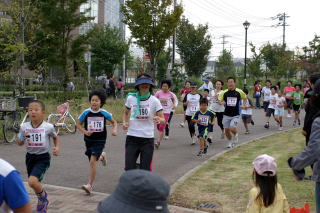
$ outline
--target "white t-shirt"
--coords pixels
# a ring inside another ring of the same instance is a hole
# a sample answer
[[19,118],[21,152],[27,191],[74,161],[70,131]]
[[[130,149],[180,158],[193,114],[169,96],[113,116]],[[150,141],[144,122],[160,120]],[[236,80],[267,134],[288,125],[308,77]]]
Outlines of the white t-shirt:
[[[252,115],[253,113],[253,112],[252,108],[249,108],[245,109],[241,109],[241,114],[246,115]],[[246,102],[245,106],[248,107],[252,107],[252,102],[248,100]],[[241,105],[245,105],[243,103],[243,100],[241,100],[240,103]]]
[[130,110],[131,116],[130,114],[129,126],[128,130],[127,135],[132,136],[146,138],[154,138],[154,123],[153,119],[157,112],[161,111],[163,109],[161,104],[159,100],[155,97],[151,95],[149,99],[141,101],[140,104],[140,113],[135,119],[133,116],[135,113],[137,105],[137,98],[134,96],[128,96],[125,106]]
[[199,94],[193,94],[189,93],[185,96],[184,100],[185,101],[183,102],[188,101],[187,109],[186,110],[186,114],[187,116],[191,116],[196,112],[199,110],[200,106],[200,100],[202,96]]
[[[281,109],[283,109],[284,108],[284,104],[286,100],[285,97],[281,96],[283,97],[277,97],[276,100],[276,108]],[[283,105],[282,107],[279,107],[279,105]]]
[[278,96],[278,95],[276,92],[274,95],[270,94],[270,97],[269,104],[268,108],[275,109],[277,108],[276,101],[276,100]]
[[209,109],[214,112],[224,112],[225,108],[225,106],[220,104],[219,103],[218,98],[220,94],[223,91],[221,90],[218,92],[215,91],[217,90],[212,90],[210,93],[210,97],[211,97],[210,101],[211,101],[210,107]]
[[49,152],[50,152],[51,148],[50,137],[56,137],[57,135],[53,125],[47,122],[43,121],[41,125],[39,127],[35,128],[31,125],[31,122],[27,122],[22,125],[19,132],[19,139],[23,136],[25,132],[29,133],[30,137],[31,138],[27,138],[25,143],[26,147],[28,153],[33,154],[43,154]]
[[263,87],[262,91],[261,92],[264,96],[264,97],[263,101],[268,102],[269,102],[271,93],[271,89],[266,87]]

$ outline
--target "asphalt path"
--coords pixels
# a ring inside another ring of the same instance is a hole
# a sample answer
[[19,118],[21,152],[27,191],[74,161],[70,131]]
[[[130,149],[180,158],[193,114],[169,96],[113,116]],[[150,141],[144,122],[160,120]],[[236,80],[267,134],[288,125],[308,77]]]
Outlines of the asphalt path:
[[[196,155],[199,150],[198,145],[190,146],[191,141],[187,127],[181,128],[179,125],[183,115],[174,115],[171,125],[170,138],[162,142],[159,150],[155,150],[154,159],[154,172],[160,175],[171,184],[175,183],[180,177],[209,158],[227,149],[227,141],[224,139],[220,139],[221,133],[219,127],[215,124],[214,131],[214,143],[209,147],[207,156],[199,158]],[[61,147],[60,156],[56,157],[52,157],[51,166],[45,176],[44,183],[61,186],[77,188],[86,183],[88,174],[89,165],[87,157],[84,155],[85,149],[85,145],[83,139],[83,135],[78,132],[73,135],[61,135]],[[122,129],[122,125],[119,125],[118,136],[115,137],[111,136],[111,130],[108,126],[108,138],[106,148],[108,163],[107,167],[104,167],[99,163],[97,170],[97,175],[94,187],[94,191],[107,193],[111,193],[114,189],[120,177],[124,170],[125,142],[126,134]],[[239,125],[239,139],[240,143],[274,133],[279,132],[275,121],[271,120],[270,129],[266,129],[263,127],[265,123],[264,111],[262,110],[254,110],[253,118],[255,122],[255,126],[250,126],[251,134],[247,135],[244,134],[245,130],[241,121]],[[0,157],[6,160],[15,166],[20,171],[25,181],[27,179],[25,163],[25,148],[17,146],[16,144],[8,144],[0,143]],[[293,118],[284,118],[284,130],[292,128]]]

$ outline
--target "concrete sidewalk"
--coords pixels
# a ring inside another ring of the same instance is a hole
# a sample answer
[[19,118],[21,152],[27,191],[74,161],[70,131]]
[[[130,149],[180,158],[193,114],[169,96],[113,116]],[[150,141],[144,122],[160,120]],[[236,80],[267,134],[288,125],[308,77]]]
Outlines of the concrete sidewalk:
[[[99,202],[104,199],[108,196],[108,194],[102,193],[98,193],[96,192],[91,195],[86,195],[83,190],[78,189],[49,185],[45,184],[44,186],[46,191],[48,192],[49,205],[47,213],[97,213],[96,209]],[[173,206],[169,207],[171,213],[205,213],[202,211],[200,211]],[[25,183],[27,189],[30,197],[32,201],[32,208],[36,209],[37,202],[37,198],[31,188]],[[35,209],[33,212],[36,213]]]

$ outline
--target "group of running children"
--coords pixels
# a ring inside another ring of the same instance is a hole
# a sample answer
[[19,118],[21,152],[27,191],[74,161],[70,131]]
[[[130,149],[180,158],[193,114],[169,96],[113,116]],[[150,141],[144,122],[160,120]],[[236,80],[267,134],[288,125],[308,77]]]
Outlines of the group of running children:
[[[167,80],[161,81],[161,89],[153,95],[154,81],[148,74],[140,74],[137,79],[135,85],[137,92],[128,94],[123,115],[123,130],[127,132],[125,147],[125,170],[137,169],[137,160],[140,156],[140,169],[152,171],[152,163],[154,148],[158,149],[163,139],[169,139],[169,124],[175,109],[179,103],[175,94],[170,92],[171,82]],[[238,141],[237,125],[240,118],[240,107],[242,112],[242,119],[246,127],[246,133],[249,133],[248,124],[253,123],[251,118],[253,105],[251,100],[247,98],[248,89],[241,90],[235,87],[236,79],[230,76],[227,80],[227,90],[222,90],[223,82],[219,80],[215,84],[215,90],[205,90],[202,95],[198,94],[197,85],[192,82],[187,82],[181,93],[181,97],[185,111],[185,118],[188,122],[190,135],[194,144],[199,141],[200,149],[198,156],[205,154],[208,148],[207,143],[212,143],[212,132],[216,117],[221,131],[221,138],[227,137],[229,143],[228,148],[233,147]],[[38,198],[37,212],[46,213],[49,202],[48,196],[41,183],[46,172],[50,165],[51,158],[50,151],[55,156],[59,156],[60,140],[53,125],[44,120],[45,106],[40,100],[34,100],[28,104],[28,114],[31,121],[23,124],[19,133],[18,145],[25,145],[27,150],[26,159],[29,186],[33,189]],[[89,172],[88,183],[81,187],[87,194],[91,194],[96,174],[97,162],[101,161],[104,166],[107,162],[106,155],[103,151],[106,143],[107,137],[106,123],[110,122],[112,126],[112,135],[117,136],[117,123],[113,118],[112,114],[102,108],[106,101],[106,93],[102,90],[95,90],[90,93],[89,97],[90,107],[82,112],[78,119],[77,127],[84,135],[86,150],[85,154],[89,161]],[[267,116],[276,115],[275,119],[282,128],[283,108],[286,100],[282,97],[281,91],[277,91],[277,87],[271,87],[267,85],[267,89],[263,89],[264,97],[269,96],[269,105],[267,109]],[[298,84],[292,95],[295,105],[299,105],[298,99],[303,98]],[[154,143],[154,124],[156,123],[159,135]],[[195,134],[195,124],[198,124],[198,135]],[[49,139],[53,138],[53,148]],[[296,111],[299,107],[293,106]],[[300,122],[298,116],[296,121]]]

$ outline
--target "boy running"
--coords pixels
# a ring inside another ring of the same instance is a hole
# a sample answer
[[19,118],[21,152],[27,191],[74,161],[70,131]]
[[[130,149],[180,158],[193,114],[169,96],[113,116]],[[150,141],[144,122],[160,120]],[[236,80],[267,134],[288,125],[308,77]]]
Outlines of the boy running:
[[[241,114],[242,120],[244,124],[246,130],[245,134],[250,134],[248,126],[249,123],[254,124],[252,118],[253,110],[252,110],[254,107],[252,101],[248,98],[247,98],[245,104],[243,100],[241,100]],[[247,96],[248,97],[248,93],[249,93],[248,89],[244,88],[243,91]]]
[[[246,99],[247,97],[245,93],[240,89],[236,88],[236,81],[234,77],[228,77],[227,81],[227,85],[228,89],[227,89],[220,93],[220,94],[218,99],[220,104],[226,104],[223,119],[223,126],[225,129],[225,133],[229,143],[227,148],[231,148],[235,146],[238,142],[238,136],[237,125],[239,121],[240,113],[240,100],[242,99]],[[244,100],[244,104],[246,104],[246,100]]]
[[276,121],[279,123],[279,131],[282,131],[283,129],[283,121],[284,111],[284,107],[286,103],[286,101],[285,97],[282,96],[282,91],[280,90],[278,90],[278,98],[277,96],[276,101],[275,116]]
[[192,140],[191,145],[195,145],[197,138],[195,134],[195,125],[192,121],[192,117],[194,113],[196,113],[199,109],[199,104],[202,97],[202,95],[198,94],[197,91],[197,85],[193,82],[189,85],[191,85],[191,92],[187,94],[184,98],[183,103],[185,107],[186,105],[186,111],[185,116],[188,123],[189,131],[190,135]]
[[35,100],[28,103],[28,115],[31,121],[23,124],[20,129],[18,143],[20,146],[25,145],[27,150],[26,158],[26,162],[28,177],[28,182],[29,186],[33,189],[38,198],[37,211],[43,213],[47,211],[48,204],[49,204],[47,192],[44,189],[41,183],[43,179],[46,172],[50,166],[51,157],[50,155],[51,147],[50,138],[52,138],[54,146],[53,149],[53,156],[59,156],[60,141],[55,130],[53,125],[43,120],[43,116],[45,115],[45,105],[41,101]]
[[261,93],[263,96],[263,107],[265,112],[267,112],[267,111],[269,104],[271,91],[270,89],[271,85],[271,81],[270,80],[266,80],[266,86],[262,88]]
[[[180,90],[180,97],[181,99],[179,100],[183,101],[185,97],[188,93],[190,93],[191,90],[190,87],[191,82],[190,81],[186,81],[185,84],[184,88]],[[183,104],[184,113],[183,120],[180,124],[181,127],[185,127],[184,126],[186,119],[185,112],[186,114],[186,108],[188,108],[184,105]]]
[[206,98],[202,98],[200,101],[200,110],[195,113],[192,117],[192,122],[197,123],[198,127],[198,132],[199,132],[198,136],[200,144],[200,150],[197,156],[202,156],[202,155],[207,153],[207,150],[208,146],[206,145],[206,141],[208,134],[210,124],[212,126],[213,126],[215,121],[215,116],[214,112],[207,110],[208,108],[208,101]]
[[[270,117],[273,116],[275,118],[276,101],[276,100],[278,96],[277,92],[277,88],[276,86],[272,86],[271,88],[271,92],[269,104],[266,114],[266,116],[267,120],[265,125],[264,127],[268,129],[270,126]],[[278,122],[276,119],[275,120]]]
[[293,100],[293,104],[292,106],[295,113],[295,119],[293,125],[294,127],[298,123],[299,127],[301,123],[300,118],[300,109],[304,99],[304,95],[302,91],[301,90],[301,84],[296,84],[295,87],[295,92],[294,90],[291,94],[291,99]]
[[85,155],[87,155],[89,162],[90,166],[89,171],[88,183],[81,187],[87,194],[91,194],[93,188],[93,184],[96,176],[96,171],[97,161],[100,160],[105,167],[106,165],[106,154],[103,150],[105,146],[107,137],[106,121],[111,122],[112,126],[112,135],[115,136],[117,135],[117,122],[113,118],[112,114],[103,109],[102,108],[105,103],[106,99],[106,93],[102,90],[94,90],[89,95],[89,99],[91,107],[87,109],[82,112],[78,119],[77,127],[84,135],[84,139],[86,147]]

